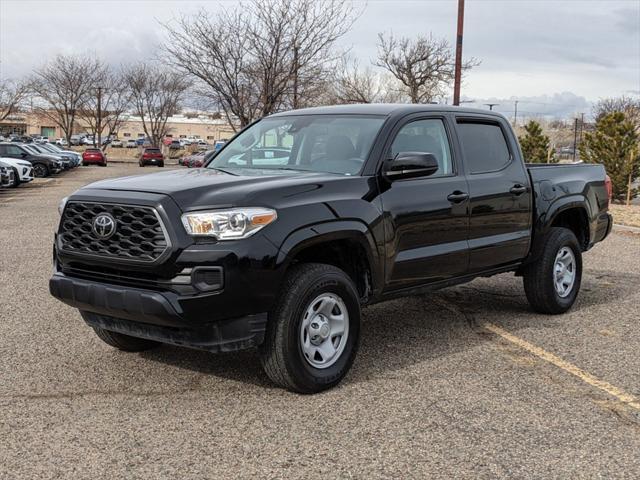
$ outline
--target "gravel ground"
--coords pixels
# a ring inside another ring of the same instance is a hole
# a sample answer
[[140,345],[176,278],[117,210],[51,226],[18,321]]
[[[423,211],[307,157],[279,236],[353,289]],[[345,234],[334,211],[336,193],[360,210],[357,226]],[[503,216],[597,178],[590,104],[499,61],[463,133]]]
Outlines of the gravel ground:
[[577,304],[569,314],[552,317],[532,314],[526,302],[519,278],[502,275],[427,295],[377,305],[364,310],[362,347],[351,373],[338,388],[316,396],[301,396],[271,387],[261,372],[255,351],[216,355],[167,346],[140,354],[123,354],[103,344],[82,321],[78,313],[48,295],[52,233],[58,221],[56,208],[61,198],[94,179],[140,173],[136,166],[112,164],[106,168],[86,167],[15,190],[0,190],[0,299],[0,478],[233,478],[253,476],[264,478],[634,478],[640,477],[640,411],[485,329],[487,322],[552,353],[637,398],[640,394],[640,334],[637,329],[640,295],[640,236],[616,232],[586,255],[583,288]]
[[611,206],[611,211],[614,217],[615,222],[624,225],[635,227],[640,227],[640,205],[623,205],[615,204]]

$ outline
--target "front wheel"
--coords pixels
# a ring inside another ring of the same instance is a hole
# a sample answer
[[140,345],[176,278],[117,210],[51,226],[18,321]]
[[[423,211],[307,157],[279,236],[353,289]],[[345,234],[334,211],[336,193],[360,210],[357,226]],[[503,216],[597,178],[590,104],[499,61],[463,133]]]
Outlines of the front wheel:
[[49,169],[46,165],[38,163],[33,166],[33,167],[34,176],[39,178],[46,177],[50,175]]
[[560,227],[553,227],[545,238],[545,244],[538,259],[526,267],[523,274],[524,288],[528,301],[535,311],[548,314],[558,314],[563,313],[570,309],[576,300],[581,285],[582,265],[581,248],[575,235],[571,230]]
[[349,276],[338,268],[323,264],[301,264],[293,268],[286,279],[276,306],[270,315],[264,342],[260,349],[262,365],[268,377],[279,386],[298,393],[316,393],[337,385],[348,372],[355,358],[359,344],[360,322],[360,305],[356,288]]

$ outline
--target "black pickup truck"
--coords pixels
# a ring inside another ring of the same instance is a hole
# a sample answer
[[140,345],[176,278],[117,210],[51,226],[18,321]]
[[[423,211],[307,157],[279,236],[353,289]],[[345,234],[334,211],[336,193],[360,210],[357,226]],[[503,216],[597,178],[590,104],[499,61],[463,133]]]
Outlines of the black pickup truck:
[[166,343],[218,352],[258,346],[265,373],[277,384],[297,392],[317,392],[337,384],[352,366],[359,342],[361,306],[465,282],[476,278],[510,271],[523,278],[527,297],[534,310],[555,315],[572,307],[580,288],[583,253],[607,236],[613,224],[608,209],[610,184],[601,165],[526,165],[511,127],[503,116],[485,111],[429,105],[354,105],[307,109],[273,115],[252,124],[233,139],[201,169],[180,170],[101,181],[82,188],[60,204],[61,218],[54,245],[54,274],[50,281],[51,294],[77,309],[104,342],[126,351],[139,351]]

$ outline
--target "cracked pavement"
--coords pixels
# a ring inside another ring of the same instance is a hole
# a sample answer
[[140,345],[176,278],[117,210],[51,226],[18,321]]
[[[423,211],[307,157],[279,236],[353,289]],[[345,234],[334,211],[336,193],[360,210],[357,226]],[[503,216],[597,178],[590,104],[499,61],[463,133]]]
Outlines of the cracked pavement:
[[82,321],[77,312],[48,295],[52,233],[58,221],[57,206],[60,199],[86,183],[101,178],[151,172],[131,165],[111,164],[106,168],[82,167],[47,182],[0,192],[0,293],[0,478],[231,478],[255,476],[266,478],[639,478],[640,472],[640,412],[483,328],[489,322],[640,398],[640,335],[638,328],[640,292],[640,236],[616,233],[585,255],[582,291],[575,309],[562,316],[534,315],[527,305],[520,279],[507,274],[421,296],[375,305],[364,310],[361,347],[352,371],[338,388],[316,396],[300,396],[272,387],[261,372],[256,351],[217,355],[167,346],[150,352],[127,354],[104,345]]

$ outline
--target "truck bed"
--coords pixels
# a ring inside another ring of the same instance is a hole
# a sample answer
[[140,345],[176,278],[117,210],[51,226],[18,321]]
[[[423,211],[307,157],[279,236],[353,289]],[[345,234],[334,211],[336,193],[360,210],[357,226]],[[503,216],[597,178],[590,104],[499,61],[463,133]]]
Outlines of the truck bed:
[[548,224],[548,220],[564,209],[578,203],[586,198],[585,211],[590,226],[589,241],[585,246],[585,250],[604,237],[610,228],[610,221],[607,212],[609,200],[605,183],[606,173],[603,165],[582,163],[568,164],[539,164],[525,163],[526,167],[529,173],[535,195],[533,217],[535,221],[534,228],[534,236],[542,234],[543,225]]

